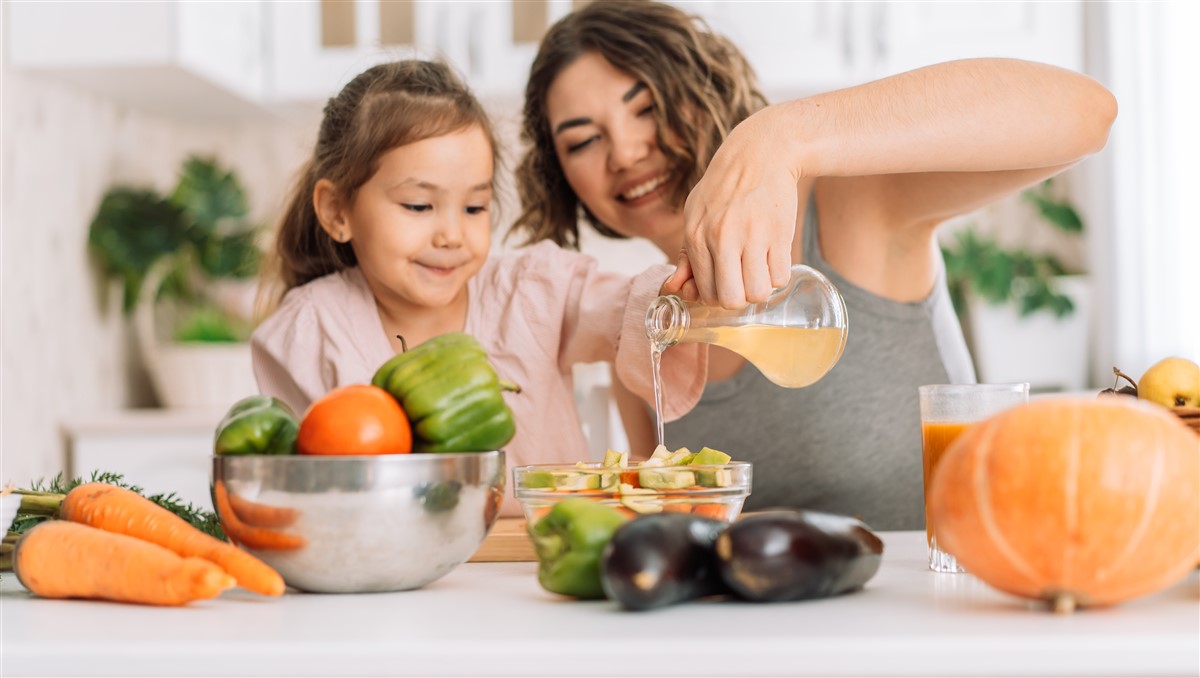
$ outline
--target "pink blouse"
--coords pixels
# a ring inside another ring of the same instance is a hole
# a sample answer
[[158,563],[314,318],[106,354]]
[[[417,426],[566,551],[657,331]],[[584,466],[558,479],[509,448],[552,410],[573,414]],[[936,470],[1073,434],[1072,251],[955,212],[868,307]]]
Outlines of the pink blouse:
[[[517,424],[516,436],[505,448],[509,468],[526,464],[571,463],[588,459],[588,451],[575,401],[571,368],[575,363],[613,362],[622,384],[651,404],[653,400],[649,344],[644,331],[644,314],[672,269],[669,265],[656,266],[634,277],[598,271],[593,258],[546,242],[514,254],[491,258],[468,284],[469,303],[465,331],[480,340],[500,378],[520,384],[522,392],[504,394]],[[289,291],[278,310],[258,327],[251,340],[254,371],[260,391],[286,401],[298,414],[331,389],[348,384],[369,383],[376,370],[394,354],[382,325],[374,299],[359,269],[354,268],[331,274]],[[664,418],[674,420],[695,406],[704,388],[708,354],[703,344],[681,344],[663,352]],[[520,515],[519,503],[512,497],[512,472],[506,474],[507,497],[501,514]]]

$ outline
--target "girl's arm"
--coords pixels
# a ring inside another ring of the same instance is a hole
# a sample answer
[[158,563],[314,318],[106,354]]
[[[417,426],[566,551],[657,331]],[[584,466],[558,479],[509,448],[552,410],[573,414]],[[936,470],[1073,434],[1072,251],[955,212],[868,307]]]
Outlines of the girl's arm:
[[629,446],[630,461],[642,461],[649,458],[657,443],[655,424],[647,409],[647,403],[627,389],[620,380],[615,369],[612,371],[611,392],[622,420]]
[[[618,381],[630,392],[647,403],[653,403],[650,348],[645,328],[646,311],[658,296],[670,270],[670,266],[658,265],[632,277],[598,270],[594,258],[544,242],[528,249],[521,258],[520,299],[516,306],[528,309],[523,322],[536,329],[532,341],[541,342],[546,352],[556,355],[558,371],[568,375],[576,363],[611,362]],[[703,392],[707,369],[707,344],[680,344],[665,351],[660,362],[664,386],[664,413],[668,420],[680,417],[693,407]]]
[[[1056,67],[1010,59],[977,59],[938,64],[855,87],[768,107],[738,125],[716,153],[705,174],[689,196],[685,208],[685,249],[703,301],[734,307],[765,298],[770,288],[786,281],[799,204],[798,185],[810,186],[812,177],[844,177],[829,184],[834,201],[852,196],[859,202],[853,219],[867,230],[929,228],[954,215],[965,213],[1057,172],[1103,147],[1117,110],[1113,96],[1093,79]],[[681,285],[686,271],[672,281]]]

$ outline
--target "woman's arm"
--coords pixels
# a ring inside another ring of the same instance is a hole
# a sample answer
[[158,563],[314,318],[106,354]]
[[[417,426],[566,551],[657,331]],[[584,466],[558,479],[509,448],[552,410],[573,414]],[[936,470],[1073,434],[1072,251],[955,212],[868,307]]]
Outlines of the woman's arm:
[[715,156],[685,205],[685,249],[702,300],[731,307],[765,298],[770,288],[786,281],[798,208],[797,184],[808,185],[812,177],[875,177],[870,182],[842,181],[846,194],[868,201],[861,218],[881,220],[884,227],[931,226],[953,215],[964,213],[1052,174],[1103,148],[1117,109],[1112,95],[1091,78],[1052,66],[1010,59],[977,59],[938,64],[855,87],[767,107],[735,128]]

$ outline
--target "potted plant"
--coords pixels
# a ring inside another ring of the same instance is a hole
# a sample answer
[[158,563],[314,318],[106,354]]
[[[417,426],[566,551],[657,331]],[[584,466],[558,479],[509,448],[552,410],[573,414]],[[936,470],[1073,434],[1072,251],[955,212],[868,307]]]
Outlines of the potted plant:
[[[973,222],[955,233],[950,243],[942,246],[949,289],[973,355],[979,381],[995,383],[1028,381],[1036,391],[1072,391],[1087,388],[1088,331],[1090,291],[1086,276],[1067,267],[1055,254],[1002,246],[995,238],[980,234]],[[1022,192],[1021,196],[1041,222],[1073,238],[1083,233],[1084,223],[1069,200],[1058,196],[1052,179]]]
[[122,284],[124,313],[132,315],[144,358],[158,397],[166,407],[220,409],[255,389],[247,342],[252,326],[248,312],[241,312],[223,282],[236,281],[244,285],[257,274],[262,257],[257,242],[261,226],[248,221],[245,194],[235,174],[208,158],[192,156],[184,160],[178,182],[167,197],[151,189],[117,186],[106,192],[89,229],[89,244],[107,275]]

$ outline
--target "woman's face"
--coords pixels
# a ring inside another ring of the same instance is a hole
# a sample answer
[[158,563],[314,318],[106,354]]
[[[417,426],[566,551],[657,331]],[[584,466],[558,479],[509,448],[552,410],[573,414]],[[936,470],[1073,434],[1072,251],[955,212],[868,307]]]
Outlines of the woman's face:
[[347,231],[362,271],[376,296],[386,295],[393,306],[427,309],[445,307],[464,298],[467,281],[479,271],[488,256],[491,228],[488,210],[492,197],[493,161],[491,144],[483,130],[476,126],[459,132],[427,139],[390,150],[380,158],[378,170],[357,192],[346,216]]
[[556,153],[567,180],[579,199],[598,220],[623,235],[649,239],[671,257],[677,252],[682,242],[682,212],[672,207],[668,199],[679,176],[657,144],[653,97],[643,83],[619,70],[598,53],[588,52],[568,66],[555,78],[547,92],[546,109]]

